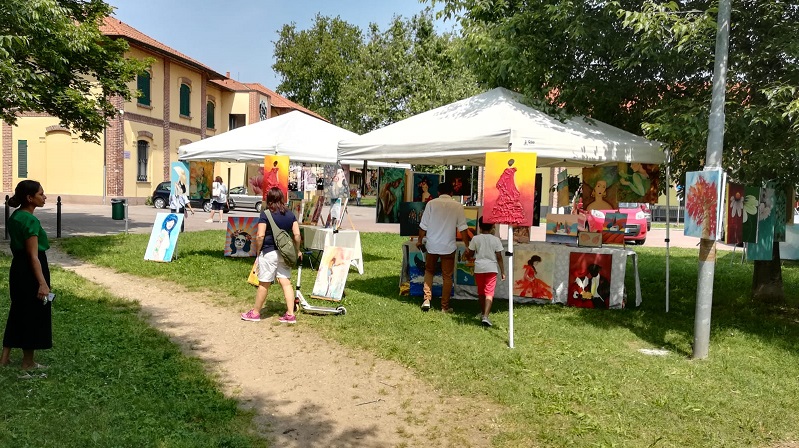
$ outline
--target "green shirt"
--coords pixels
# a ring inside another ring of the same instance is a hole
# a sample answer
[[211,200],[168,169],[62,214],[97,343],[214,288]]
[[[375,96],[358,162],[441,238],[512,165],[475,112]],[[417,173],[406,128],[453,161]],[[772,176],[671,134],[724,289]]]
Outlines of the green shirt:
[[8,223],[8,229],[10,237],[10,244],[12,251],[25,250],[25,241],[34,236],[38,236],[38,251],[45,251],[49,249],[50,245],[45,231],[42,227],[38,218],[26,211],[21,209],[16,209],[9,218]]

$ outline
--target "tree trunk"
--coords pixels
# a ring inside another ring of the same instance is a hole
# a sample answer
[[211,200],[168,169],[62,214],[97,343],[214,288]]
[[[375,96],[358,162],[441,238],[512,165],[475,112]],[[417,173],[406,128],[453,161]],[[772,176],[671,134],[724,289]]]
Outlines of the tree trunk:
[[764,261],[758,260],[754,261],[754,265],[752,287],[752,298],[757,301],[769,303],[781,303],[785,301],[781,271],[781,261],[780,256],[779,243],[775,241],[773,245],[772,261]]

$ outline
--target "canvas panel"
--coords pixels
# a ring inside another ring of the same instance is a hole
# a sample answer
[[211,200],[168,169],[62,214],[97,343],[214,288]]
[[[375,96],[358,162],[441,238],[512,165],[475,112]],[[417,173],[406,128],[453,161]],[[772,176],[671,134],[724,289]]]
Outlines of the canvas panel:
[[552,286],[554,278],[554,253],[547,251],[522,249],[514,251],[514,271],[513,275],[514,281],[513,292],[514,296],[533,298],[552,301],[553,297],[553,291]]
[[253,257],[257,256],[255,245],[255,238],[257,234],[257,227],[258,217],[229,217],[227,227],[224,252],[224,256],[229,257]]
[[198,161],[191,161],[189,165],[190,169],[190,198],[195,199],[210,199],[211,195],[211,187],[213,182],[214,162]]
[[604,166],[600,167],[583,168],[582,173],[583,182],[582,187],[582,205],[584,210],[618,210],[618,204],[617,196],[618,188],[618,170],[617,166]]
[[509,153],[486,153],[486,163],[484,171],[485,182],[483,195],[484,201],[483,218],[485,222],[514,225],[529,226],[533,225],[533,208],[535,197],[535,187],[536,153]]
[[400,205],[400,210],[399,214],[400,218],[400,236],[419,236],[419,227],[425,206],[425,202],[402,202]]
[[339,301],[342,299],[350,264],[352,259],[353,252],[352,248],[332,246],[325,247],[320,261],[316,279],[312,292],[311,297],[315,298],[335,301]]
[[440,182],[440,175],[429,173],[413,173],[412,198],[412,202],[428,202],[438,197],[438,186]]
[[288,183],[289,161],[289,156],[268,155],[264,157],[264,166],[261,170],[262,174],[261,179],[261,186],[263,200],[266,201],[266,196],[269,190],[273,187],[277,187],[283,192],[284,198],[288,198]]
[[569,258],[569,281],[567,305],[576,307],[608,309],[611,302],[612,257],[608,254],[572,252]]
[[472,196],[471,175],[471,170],[445,170],[444,181],[452,186],[453,196]]
[[718,208],[720,205],[718,189],[722,180],[722,171],[714,171],[686,172],[686,191],[684,235],[707,239],[716,239],[717,227]]
[[158,213],[155,218],[148,245],[145,252],[144,259],[146,260],[162,262],[170,262],[173,257],[181,227],[183,222],[183,215],[174,213]]
[[578,216],[570,214],[547,214],[546,219],[546,231],[545,238],[546,242],[568,244],[576,243],[578,231]]
[[743,206],[743,241],[749,243],[757,243],[758,239],[758,208],[760,193],[760,187],[752,186],[744,186],[744,192],[745,196]]
[[619,202],[647,203],[654,204],[657,202],[659,194],[659,186],[660,166],[656,164],[645,164],[634,162],[630,163],[619,163],[618,167],[619,183],[617,198]]
[[404,201],[405,179],[405,170],[401,168],[379,168],[379,193],[377,198],[376,211],[376,223],[399,223],[399,204]]
[[749,244],[747,248],[747,259],[752,261],[757,260],[763,260],[767,261],[772,260],[773,255],[775,211],[774,202],[774,188],[768,186],[760,189],[760,193],[758,205],[757,224],[757,242],[753,244]]
[[736,245],[743,242],[743,228],[744,206],[745,192],[743,184],[732,183],[728,183],[725,198],[727,200],[726,215],[725,243]]

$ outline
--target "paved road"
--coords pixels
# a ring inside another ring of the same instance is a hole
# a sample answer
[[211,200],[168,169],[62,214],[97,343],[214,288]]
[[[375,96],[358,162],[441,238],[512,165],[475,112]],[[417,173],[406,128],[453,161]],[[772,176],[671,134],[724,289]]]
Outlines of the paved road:
[[[102,205],[62,204],[61,237],[87,235],[106,235],[125,232],[126,224],[124,220],[112,220],[111,215],[111,205]],[[349,218],[345,218],[344,227],[348,228],[351,220],[353,227],[363,232],[378,232],[399,233],[399,224],[375,224],[375,207],[366,207],[348,206]],[[128,206],[128,215],[127,230],[132,233],[150,233],[156,213],[165,211],[142,205]],[[56,205],[50,201],[45,207],[36,212],[49,236],[55,239],[57,226]],[[186,231],[195,231],[222,228],[221,223],[204,223],[209,214],[202,212],[198,212],[188,216],[185,227]],[[699,242],[697,238],[683,236],[682,228],[670,230],[671,247],[679,247],[696,248]],[[653,228],[648,235],[645,247],[665,247],[665,229]],[[544,227],[533,227],[532,240],[544,241]],[[256,211],[232,210],[229,216],[257,216]],[[732,246],[719,243],[717,247],[721,250],[733,250]],[[5,222],[0,218],[0,228],[4,230]]]

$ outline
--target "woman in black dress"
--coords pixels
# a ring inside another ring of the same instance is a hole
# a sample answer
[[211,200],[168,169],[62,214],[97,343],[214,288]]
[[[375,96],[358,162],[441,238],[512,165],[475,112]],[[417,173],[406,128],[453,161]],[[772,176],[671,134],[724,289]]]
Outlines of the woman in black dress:
[[49,249],[49,242],[46,234],[34,212],[35,208],[44,206],[46,197],[40,183],[32,180],[23,180],[16,186],[14,195],[7,202],[9,207],[19,207],[9,218],[7,224],[13,256],[9,276],[9,287],[11,303],[3,340],[2,358],[0,356],[0,365],[10,364],[9,356],[12,348],[19,348],[23,349],[22,370],[28,370],[46,367],[34,362],[34,350],[52,349],[52,343],[50,274],[45,250]]

